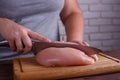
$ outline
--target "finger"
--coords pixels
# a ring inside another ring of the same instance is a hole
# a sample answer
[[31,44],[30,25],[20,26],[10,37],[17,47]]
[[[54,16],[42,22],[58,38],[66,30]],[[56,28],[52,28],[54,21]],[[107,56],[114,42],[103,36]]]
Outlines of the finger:
[[95,60],[87,55],[83,55],[83,63],[90,64],[96,63],[95,62]]
[[78,42],[80,46],[81,45],[84,46],[86,45],[82,42]]
[[84,66],[86,64],[91,64],[95,63],[94,59],[85,54],[84,52],[80,51],[80,53],[79,53],[81,56],[81,62]]
[[96,61],[98,61],[98,56],[95,54],[91,55],[87,55],[91,57]]
[[35,32],[30,31],[29,34],[30,38],[41,41],[46,42],[50,42],[52,41],[39,34]]
[[97,61],[98,59],[97,54],[94,54],[94,52],[88,50],[85,54],[90,57],[94,59],[94,61]]
[[87,42],[83,41],[82,43],[86,46],[90,46]]
[[82,51],[85,52],[86,55],[92,58],[96,61],[98,60],[98,58],[96,54],[96,51],[89,47],[85,46],[80,46]]
[[9,40],[8,43],[9,41],[10,48],[12,51],[16,51],[16,48],[14,40]]
[[16,39],[15,43],[17,48],[17,52],[20,53],[22,52],[23,48],[22,40],[20,39]]
[[85,44],[81,41],[71,41],[78,44],[79,45],[85,46],[83,45]]
[[27,35],[23,37],[22,36],[22,40],[25,47],[23,50],[23,54],[25,54],[29,52],[31,50],[32,46],[32,42],[28,35]]

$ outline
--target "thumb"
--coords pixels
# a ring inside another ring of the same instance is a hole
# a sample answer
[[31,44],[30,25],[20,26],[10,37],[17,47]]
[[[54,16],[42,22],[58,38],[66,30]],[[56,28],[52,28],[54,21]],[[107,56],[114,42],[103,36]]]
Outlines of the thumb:
[[30,38],[44,42],[50,42],[52,41],[47,38],[35,32],[29,31],[28,34]]

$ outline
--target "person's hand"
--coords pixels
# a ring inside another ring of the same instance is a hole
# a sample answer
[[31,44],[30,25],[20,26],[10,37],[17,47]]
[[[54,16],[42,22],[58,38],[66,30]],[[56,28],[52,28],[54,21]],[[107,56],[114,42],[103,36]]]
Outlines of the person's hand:
[[[89,56],[90,57],[92,57],[96,62],[98,59],[98,58],[96,54],[92,54],[95,52],[91,52],[91,48],[83,47],[85,51],[85,54]],[[81,46],[86,46],[90,47],[90,46],[87,42],[83,41],[72,41],[70,42],[76,43]]]
[[70,42],[76,43],[83,46],[90,46],[87,42],[83,41],[72,41]]
[[19,53],[27,53],[31,50],[32,46],[32,42],[31,39],[33,39],[45,42],[51,42],[51,41],[43,36],[38,34],[38,33],[31,31],[31,30],[24,27],[8,19],[2,18],[0,18],[0,35],[9,42],[9,43],[11,50],[16,51]]

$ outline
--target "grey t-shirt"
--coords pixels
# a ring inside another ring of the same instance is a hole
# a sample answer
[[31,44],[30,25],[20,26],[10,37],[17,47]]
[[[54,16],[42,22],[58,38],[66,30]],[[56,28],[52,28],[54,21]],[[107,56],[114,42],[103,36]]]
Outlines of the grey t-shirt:
[[53,40],[57,40],[57,22],[59,18],[59,15],[64,4],[64,0],[0,0],[0,17],[7,18],[8,18],[26,27],[31,29],[32,30],[41,34]]
[[[64,5],[64,0],[0,0],[0,18],[7,18],[12,20],[19,24],[20,24],[40,34],[54,41],[54,40],[58,40],[58,21],[60,17],[59,16],[60,13]],[[10,52],[12,53],[8,52],[8,53],[4,51],[2,49],[2,52],[0,47],[0,58],[2,57],[9,56],[8,57],[12,54],[16,55],[17,54]],[[7,53],[8,54],[10,55],[8,56]]]

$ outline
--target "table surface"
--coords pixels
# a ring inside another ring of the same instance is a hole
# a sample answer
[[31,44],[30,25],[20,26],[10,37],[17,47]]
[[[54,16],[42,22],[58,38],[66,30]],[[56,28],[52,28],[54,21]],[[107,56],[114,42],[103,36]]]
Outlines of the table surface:
[[[13,66],[12,61],[3,61],[5,62],[0,62],[0,80],[13,80]],[[112,73],[110,74],[106,74],[91,76],[83,77],[68,79],[63,79],[66,80],[120,80],[120,73]],[[107,54],[109,55],[117,58],[120,59],[120,50],[115,50],[113,51],[108,51],[104,53]]]

